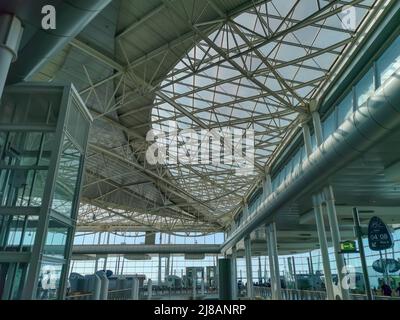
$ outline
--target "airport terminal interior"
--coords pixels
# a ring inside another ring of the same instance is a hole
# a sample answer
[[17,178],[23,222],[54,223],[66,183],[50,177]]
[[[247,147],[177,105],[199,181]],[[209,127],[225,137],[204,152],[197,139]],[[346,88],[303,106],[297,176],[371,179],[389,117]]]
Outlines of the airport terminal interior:
[[0,300],[400,300],[400,0],[0,0]]

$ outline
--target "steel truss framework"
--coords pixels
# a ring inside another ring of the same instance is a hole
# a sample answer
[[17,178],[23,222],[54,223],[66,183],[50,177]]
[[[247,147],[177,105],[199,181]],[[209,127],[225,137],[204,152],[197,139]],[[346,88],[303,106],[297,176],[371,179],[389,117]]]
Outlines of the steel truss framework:
[[[146,230],[216,232],[224,229],[244,204],[251,190],[262,183],[266,173],[303,119],[309,115],[308,103],[321,92],[347,51],[357,46],[356,38],[371,17],[386,1],[359,0],[351,1],[295,0],[239,1],[235,8],[227,10],[222,0],[163,0],[157,6],[116,33],[116,58],[76,38],[70,45],[112,71],[100,76],[83,64],[81,71],[86,79],[86,86],[81,86],[80,92],[92,111],[102,136],[91,139],[88,157],[83,203],[78,224],[86,228],[90,225],[94,228],[141,226]],[[255,170],[246,176],[235,175],[235,165],[185,164],[151,166],[146,162],[145,154],[149,144],[145,139],[148,129],[165,130],[169,121],[175,121],[180,129],[223,129],[227,127],[255,130]],[[176,35],[166,41],[160,32],[156,37],[163,44],[138,54],[140,45],[133,43],[133,38],[141,27],[148,27],[155,35],[157,28],[151,25],[152,19],[161,16],[176,26]],[[86,195],[85,190],[97,189],[97,196]],[[355,18],[352,29],[344,23],[350,18]],[[112,138],[117,133],[124,138],[119,140]]]

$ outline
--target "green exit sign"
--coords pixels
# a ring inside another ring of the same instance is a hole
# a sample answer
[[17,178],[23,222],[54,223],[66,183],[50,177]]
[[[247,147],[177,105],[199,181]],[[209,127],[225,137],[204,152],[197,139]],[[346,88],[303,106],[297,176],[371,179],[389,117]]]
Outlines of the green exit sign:
[[344,241],[340,243],[340,253],[356,253],[357,251],[356,242],[354,241]]

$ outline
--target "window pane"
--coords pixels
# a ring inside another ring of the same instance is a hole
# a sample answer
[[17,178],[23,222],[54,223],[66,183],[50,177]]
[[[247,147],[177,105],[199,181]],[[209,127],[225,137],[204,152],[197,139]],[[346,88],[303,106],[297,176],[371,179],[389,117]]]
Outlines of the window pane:
[[373,93],[374,91],[374,81],[373,70],[372,67],[358,83],[356,86],[356,97],[357,107],[358,107],[362,106]]
[[335,116],[335,112],[332,112],[324,121],[322,125],[323,129],[323,135],[325,141],[336,129]]
[[353,112],[353,101],[352,97],[353,93],[351,91],[342,101],[338,106],[338,119],[339,127]]
[[56,185],[52,205],[52,210],[69,217],[71,216],[74,197],[77,190],[77,183],[81,160],[81,155],[78,149],[71,143],[67,137],[64,137],[63,150],[60,159],[60,161],[56,181]]
[[51,218],[50,217],[49,223],[44,250],[44,254],[48,256],[56,257],[61,258],[65,258],[65,248],[67,240],[68,232],[68,228],[59,222]]
[[380,78],[380,84],[382,85],[388,78],[392,76],[395,71],[400,67],[400,35],[392,44],[383,54],[377,62],[378,73]]
[[54,300],[58,298],[58,292],[60,284],[60,279],[62,271],[63,265],[58,263],[48,262],[44,261],[41,266],[41,270],[40,272],[38,285],[37,298],[41,300]]

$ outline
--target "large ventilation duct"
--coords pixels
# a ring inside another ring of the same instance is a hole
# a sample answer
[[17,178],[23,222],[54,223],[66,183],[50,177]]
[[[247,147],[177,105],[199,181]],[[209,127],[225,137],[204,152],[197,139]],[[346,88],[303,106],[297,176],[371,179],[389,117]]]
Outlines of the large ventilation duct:
[[235,230],[222,247],[223,251],[227,250],[254,230],[266,222],[286,204],[314,190],[317,186],[322,184],[332,175],[362,154],[394,130],[400,128],[400,70],[398,70],[375,94],[346,121],[296,170],[268,197],[262,202],[251,219],[246,221],[239,229]]
[[[112,0],[16,0],[12,1],[6,0],[0,0],[0,12],[6,12],[14,14],[21,20],[24,26],[24,33],[21,43],[17,61],[11,67],[7,83],[14,83],[26,80],[33,74],[39,70],[47,60],[64,47],[69,41],[75,37],[91,22],[93,18],[109,4]],[[52,29],[46,30],[42,29],[42,20],[44,16],[41,9],[46,5],[50,5],[54,6],[56,13],[56,29]]]

